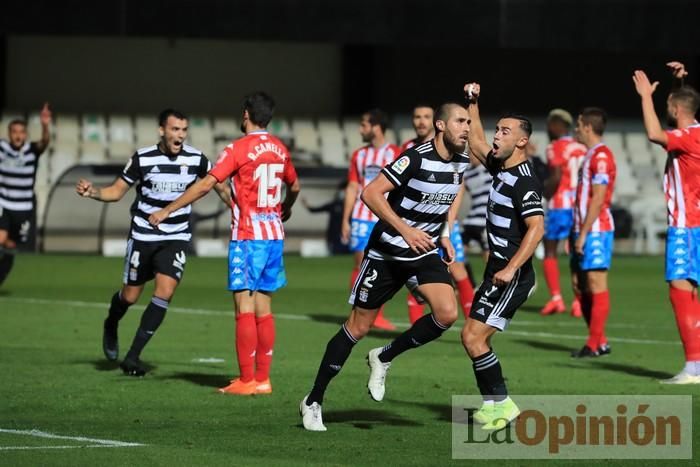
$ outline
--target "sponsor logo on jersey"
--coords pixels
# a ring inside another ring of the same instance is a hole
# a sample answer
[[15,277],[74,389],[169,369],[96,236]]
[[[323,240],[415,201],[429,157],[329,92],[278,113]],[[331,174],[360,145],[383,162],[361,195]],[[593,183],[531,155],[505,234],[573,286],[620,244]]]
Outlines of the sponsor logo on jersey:
[[153,182],[151,190],[156,193],[162,193],[183,192],[187,190],[188,183],[184,182],[166,182]]
[[444,204],[452,204],[452,203],[456,197],[456,194],[446,193],[429,193],[421,192],[422,197],[420,203],[425,204],[437,205]]
[[531,199],[536,200],[540,200],[540,198],[539,194],[535,191],[527,191],[523,198],[523,201],[527,201]]
[[152,174],[156,173],[160,173],[159,167],[156,165],[148,172]]

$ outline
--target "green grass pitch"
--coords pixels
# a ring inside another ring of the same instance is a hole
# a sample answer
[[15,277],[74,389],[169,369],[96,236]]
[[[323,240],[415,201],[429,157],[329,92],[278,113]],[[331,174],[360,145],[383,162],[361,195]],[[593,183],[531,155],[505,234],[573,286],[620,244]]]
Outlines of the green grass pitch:
[[[84,447],[91,442],[69,439],[45,438],[0,431],[0,466],[73,465],[301,465],[484,465],[490,462],[451,459],[450,399],[453,394],[477,394],[470,363],[460,345],[458,332],[448,332],[438,341],[397,358],[388,377],[386,401],[377,404],[367,396],[365,355],[369,349],[387,343],[394,333],[373,332],[357,345],[340,375],[331,384],[323,407],[327,433],[307,433],[301,428],[297,404],[310,387],[326,343],[348,313],[347,290],[351,258],[307,259],[287,257],[288,286],[274,297],[277,337],[272,373],[273,395],[244,398],[220,395],[214,391],[235,375],[234,326],[231,298],[225,290],[226,260],[190,258],[186,275],[163,325],[142,356],[154,368],[144,379],[127,378],[101,355],[101,328],[108,300],[121,282],[122,261],[94,256],[19,256],[14,272],[0,290],[0,430],[35,430],[58,435],[143,444],[139,446]],[[508,330],[495,338],[494,344],[513,394],[698,394],[699,386],[661,386],[656,379],[670,376],[682,368],[683,357],[663,277],[662,258],[615,257],[610,278],[612,308],[608,329],[613,355],[588,361],[573,361],[568,353],[585,342],[585,325],[567,314],[543,318],[536,313],[547,297],[541,273],[539,290],[517,314]],[[126,352],[151,289],[147,288],[140,302],[130,310],[120,326],[121,352]],[[490,461],[495,465],[652,465],[652,461]],[[406,324],[405,294],[402,290],[387,307],[388,318]],[[693,413],[700,416],[700,403],[694,399]],[[674,461],[673,465],[697,465],[690,461]],[[479,274],[484,265],[477,260],[474,265]],[[700,450],[695,442],[695,459]]]

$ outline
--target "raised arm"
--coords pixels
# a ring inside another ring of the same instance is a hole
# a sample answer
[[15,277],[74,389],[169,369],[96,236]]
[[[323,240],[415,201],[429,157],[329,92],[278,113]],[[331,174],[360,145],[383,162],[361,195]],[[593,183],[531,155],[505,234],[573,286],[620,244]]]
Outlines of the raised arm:
[[76,192],[79,196],[105,202],[115,202],[121,200],[131,186],[121,178],[117,178],[113,184],[109,186],[101,188],[95,188],[90,180],[82,179],[79,180],[76,186]]
[[659,83],[658,80],[652,84],[649,80],[645,72],[641,70],[636,70],[633,76],[633,80],[637,92],[640,96],[644,123],[648,139],[652,142],[661,145],[665,147],[668,142],[667,136],[662,127],[654,108],[653,95]]
[[52,119],[52,113],[49,107],[48,102],[46,102],[43,107],[40,113],[40,120],[42,128],[42,132],[41,139],[36,142],[39,152],[43,152],[48,147],[50,140],[50,126]]
[[470,83],[463,86],[468,103],[468,109],[470,120],[469,142],[470,156],[473,156],[472,165],[485,164],[487,156],[491,150],[491,146],[487,142],[480,116],[478,101],[480,93],[480,85],[477,83]]
[[685,78],[688,74],[683,63],[678,61],[672,61],[665,64],[670,68],[670,70],[674,79],[672,83],[672,90],[675,90],[683,86]]

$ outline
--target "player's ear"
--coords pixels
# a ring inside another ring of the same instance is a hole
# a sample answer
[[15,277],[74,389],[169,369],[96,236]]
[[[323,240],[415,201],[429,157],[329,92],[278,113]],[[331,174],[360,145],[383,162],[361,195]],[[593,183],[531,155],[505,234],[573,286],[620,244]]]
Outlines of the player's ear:
[[446,131],[445,130],[445,122],[442,120],[436,120],[435,125],[438,130],[442,132]]
[[164,132],[164,128],[163,126],[159,126],[159,135],[160,137],[164,137],[165,131]]
[[529,142],[529,138],[526,136],[524,136],[520,138],[516,144],[516,148],[517,147],[521,149],[525,149],[527,146]]

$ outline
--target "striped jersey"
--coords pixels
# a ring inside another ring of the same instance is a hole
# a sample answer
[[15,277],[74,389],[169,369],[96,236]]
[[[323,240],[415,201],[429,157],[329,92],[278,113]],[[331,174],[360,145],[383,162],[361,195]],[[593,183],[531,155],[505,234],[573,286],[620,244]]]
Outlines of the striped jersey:
[[464,183],[465,187],[471,198],[471,203],[470,208],[462,223],[466,225],[482,227],[486,227],[487,208],[490,189],[493,178],[486,168],[482,164],[470,167],[465,174]]
[[493,179],[489,194],[486,226],[489,245],[491,254],[500,259],[508,261],[516,254],[527,231],[525,219],[532,216],[543,216],[544,212],[542,204],[542,184],[535,174],[531,162],[525,161],[508,169],[502,168],[502,161],[497,160],[490,153],[485,164]]
[[348,182],[357,182],[359,185],[357,196],[351,215],[352,219],[377,222],[378,218],[361,200],[361,192],[380,172],[387,165],[394,161],[400,153],[398,146],[387,143],[378,149],[370,145],[365,146],[355,151],[352,155],[348,175]]
[[4,139],[0,139],[0,208],[15,211],[32,211],[35,205],[34,196],[34,186],[38,161],[42,152],[37,144],[32,142],[26,142],[21,148],[16,149],[11,146],[10,142]]
[[577,142],[570,136],[565,136],[551,142],[546,148],[547,163],[550,170],[556,167],[561,167],[561,177],[555,192],[547,205],[549,209],[572,209],[575,201],[579,167],[586,152],[586,147],[582,144]]
[[683,228],[700,227],[700,124],[696,122],[687,128],[674,130],[665,132],[668,140],[666,148],[669,153],[664,176],[664,188],[667,204],[669,226]]
[[148,219],[151,214],[165,207],[184,193],[197,179],[205,176],[212,165],[202,152],[185,144],[178,155],[173,157],[164,154],[158,145],[140,148],[126,164],[120,177],[130,186],[138,182],[136,199],[131,207],[132,218],[130,236],[133,240],[151,242],[178,240],[188,242],[191,238],[190,216],[192,207],[188,205],[171,213],[165,220],[156,227],[150,226]]
[[284,231],[281,216],[282,183],[290,185],[296,181],[297,175],[286,146],[277,138],[262,130],[249,133],[227,145],[221,153],[215,166],[210,172],[220,183],[230,178],[233,195],[231,233],[231,240],[284,240]]
[[[465,154],[455,154],[449,162],[441,158],[435,148],[434,139],[403,152],[399,159],[383,168],[382,173],[394,184],[395,189],[389,192],[388,201],[394,212],[408,225],[426,232],[436,245],[449,209],[461,188],[464,173],[469,165],[469,156]],[[386,222],[379,220],[372,231],[367,248],[367,257],[383,260],[414,260],[437,252],[437,248],[427,253],[418,254],[412,251],[401,235]]]
[[579,170],[576,201],[574,211],[575,231],[579,232],[585,219],[592,196],[593,185],[606,185],[606,192],[599,216],[594,222],[591,228],[591,232],[601,232],[614,231],[614,223],[610,208],[616,176],[616,162],[612,152],[604,143],[599,143],[587,151]]

